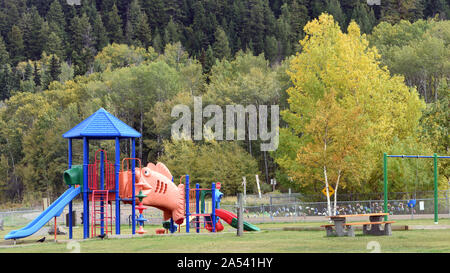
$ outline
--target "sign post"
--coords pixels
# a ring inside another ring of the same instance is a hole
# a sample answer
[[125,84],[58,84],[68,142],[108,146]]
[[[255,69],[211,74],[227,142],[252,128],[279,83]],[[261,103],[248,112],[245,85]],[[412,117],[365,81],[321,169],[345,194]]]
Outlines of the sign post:
[[256,179],[258,192],[260,200],[262,198],[261,193],[259,179],[258,175],[255,175]]

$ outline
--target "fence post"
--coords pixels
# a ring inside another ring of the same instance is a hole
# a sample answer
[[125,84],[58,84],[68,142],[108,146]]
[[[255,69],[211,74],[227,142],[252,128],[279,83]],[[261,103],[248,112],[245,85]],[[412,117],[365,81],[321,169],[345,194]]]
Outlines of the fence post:
[[273,220],[273,216],[272,205],[272,196],[269,196],[269,200],[270,200],[269,204],[270,208],[270,215],[272,220]]
[[297,209],[298,203],[296,202],[294,202],[295,214],[296,217],[298,217],[298,214]]
[[237,197],[238,205],[238,214],[237,212],[238,219],[238,223],[237,236],[242,236],[243,234],[243,200],[242,193],[238,193]]

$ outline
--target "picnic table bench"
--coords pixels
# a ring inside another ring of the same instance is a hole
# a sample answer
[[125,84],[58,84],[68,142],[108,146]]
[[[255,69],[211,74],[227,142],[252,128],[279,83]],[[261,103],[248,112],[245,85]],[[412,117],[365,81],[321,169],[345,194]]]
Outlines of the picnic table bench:
[[[363,235],[386,235],[388,236],[392,234],[391,224],[396,221],[383,221],[383,217],[389,213],[369,213],[367,214],[360,214],[344,215],[326,216],[335,223],[333,224],[322,225],[321,227],[325,227],[328,236],[349,236],[354,237],[354,226],[363,225]],[[346,218],[351,218],[354,217],[369,217],[369,221],[361,222],[346,222]],[[384,228],[380,227],[384,224]]]

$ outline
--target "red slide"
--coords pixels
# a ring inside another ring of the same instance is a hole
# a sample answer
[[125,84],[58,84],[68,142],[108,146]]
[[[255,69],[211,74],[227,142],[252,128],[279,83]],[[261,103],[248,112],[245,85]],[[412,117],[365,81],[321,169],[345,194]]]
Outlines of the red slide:
[[216,215],[230,225],[232,224],[233,217],[237,219],[237,216],[233,213],[226,210],[220,209],[216,209]]

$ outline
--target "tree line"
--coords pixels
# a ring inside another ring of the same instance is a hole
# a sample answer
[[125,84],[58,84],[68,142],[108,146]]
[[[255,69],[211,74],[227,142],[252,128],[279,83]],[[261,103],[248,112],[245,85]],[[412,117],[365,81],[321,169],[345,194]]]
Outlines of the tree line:
[[[368,5],[366,0],[266,0],[220,1],[214,0],[200,1],[196,0],[170,1],[156,0],[152,1],[136,0],[81,0],[81,5],[70,5],[64,0],[3,0],[0,4],[0,58],[3,66],[10,63],[10,69],[3,67],[3,72],[9,77],[20,77],[15,70],[17,63],[26,60],[39,60],[44,52],[49,55],[54,54],[61,62],[66,61],[73,65],[74,75],[82,75],[92,73],[94,56],[110,43],[122,43],[146,48],[150,45],[160,54],[167,43],[181,42],[189,55],[198,58],[205,72],[209,71],[214,58],[231,57],[240,50],[249,49],[257,55],[264,53],[265,57],[272,62],[278,62],[298,51],[299,47],[298,41],[304,37],[303,28],[308,21],[324,12],[331,14],[344,31],[352,20],[356,21],[364,33],[371,33],[374,26],[381,22],[392,24],[404,20],[412,22],[422,19],[438,17],[443,20],[450,16],[450,8],[448,2],[444,0],[425,1],[421,0],[382,0],[380,5]],[[17,79],[8,84],[17,89]],[[47,88],[48,82],[42,82],[43,88]]]

